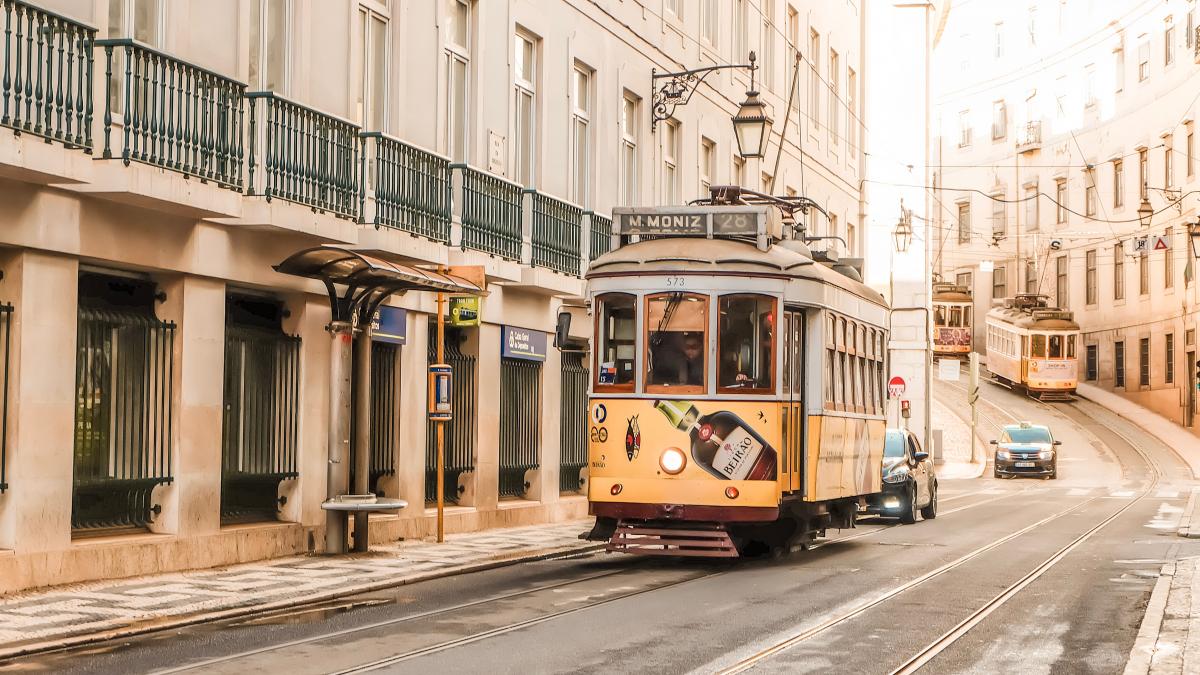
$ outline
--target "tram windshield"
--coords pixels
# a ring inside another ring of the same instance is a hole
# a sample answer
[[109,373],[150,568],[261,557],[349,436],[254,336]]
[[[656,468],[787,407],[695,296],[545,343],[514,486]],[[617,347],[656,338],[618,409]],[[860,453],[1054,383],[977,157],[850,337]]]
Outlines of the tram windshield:
[[774,299],[758,295],[726,295],[719,298],[719,362],[718,387],[723,388],[750,389],[768,389],[772,387],[772,359],[775,334]]
[[703,390],[705,382],[705,360],[707,340],[707,296],[676,292],[648,297],[646,313],[647,337],[646,349],[647,391],[659,390],[692,391]]
[[1059,334],[1041,335],[1034,334],[1032,338],[1032,352],[1030,357],[1040,359],[1076,359],[1076,336]]
[[600,386],[619,386],[632,387],[635,379],[636,338],[636,299],[634,295],[620,294],[608,294],[597,298],[597,368],[596,383]]
[[936,304],[934,308],[934,325],[938,327],[942,327],[946,326],[946,313],[947,307],[944,305]]

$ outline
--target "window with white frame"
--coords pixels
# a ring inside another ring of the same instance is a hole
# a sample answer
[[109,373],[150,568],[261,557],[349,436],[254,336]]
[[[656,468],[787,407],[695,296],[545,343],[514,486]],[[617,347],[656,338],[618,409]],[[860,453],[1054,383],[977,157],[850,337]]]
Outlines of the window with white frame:
[[716,146],[714,141],[703,136],[701,140],[700,155],[699,172],[701,196],[708,196],[715,173],[715,164]]
[[819,124],[819,115],[820,93],[822,85],[820,81],[820,50],[821,41],[820,34],[815,30],[810,29],[810,39],[809,54],[810,62],[809,121],[815,125]]
[[1114,80],[1114,89],[1117,93],[1123,91],[1125,82],[1125,54],[1123,46],[1119,46],[1113,50]]
[[1093,218],[1097,215],[1098,209],[1098,203],[1097,190],[1096,186],[1092,180],[1090,174],[1085,177],[1085,215]]
[[846,219],[846,228],[847,254],[853,256],[857,248],[857,227],[850,219]]
[[445,47],[447,92],[445,149],[453,162],[467,162],[469,155],[469,126],[471,99],[470,90],[473,25],[472,27],[473,7],[470,0],[453,0],[448,23],[448,33]]
[[762,86],[764,90],[773,90],[775,79],[775,60],[774,56],[775,46],[775,11],[776,7],[775,0],[762,0],[761,11],[763,18],[762,43]]
[[1084,103],[1085,107],[1094,107],[1098,101],[1096,91],[1096,76],[1095,67],[1092,63],[1085,67],[1084,74]]
[[838,121],[839,117],[837,108],[839,104],[839,72],[840,60],[838,51],[831,49],[829,55],[828,84],[829,91],[828,102],[828,125],[831,145],[838,146]]
[[847,97],[847,115],[846,134],[849,147],[852,154],[856,153],[857,147],[857,128],[858,124],[857,105],[857,74],[853,68],[848,68],[846,93]]
[[1173,178],[1173,135],[1167,135],[1163,137],[1164,147],[1164,151],[1163,155],[1164,159],[1163,165],[1164,173],[1164,187],[1168,188],[1172,187],[1174,183]]
[[719,46],[718,38],[719,34],[719,22],[718,5],[717,0],[701,0],[700,7],[701,38],[711,46],[715,48]]
[[677,19],[683,19],[683,12],[684,0],[664,0],[664,9]]
[[389,19],[386,2],[370,2],[359,5],[355,44],[359,45],[360,75],[357,82],[355,120],[367,131],[387,131],[388,68],[389,58]]
[[[787,24],[787,39],[789,43],[788,55],[790,64],[794,60],[797,53],[800,49],[800,44],[799,42],[801,34],[799,14],[796,8],[792,5],[788,3],[786,20]],[[797,117],[797,123],[799,123],[800,105],[798,91],[791,102],[791,110],[796,112]]]
[[1169,23],[1164,30],[1164,65],[1169,66],[1173,64],[1174,60],[1174,25]]
[[1007,219],[1005,198],[1003,193],[996,193],[991,195],[992,211],[992,233],[993,241],[998,241],[1006,237],[1007,233]]
[[971,242],[970,202],[961,202],[957,204],[957,210],[958,240],[960,244]]
[[1028,40],[1028,45],[1033,48],[1037,43],[1037,28],[1036,15],[1037,9],[1035,5],[1028,8],[1027,26]]
[[[108,13],[108,26],[106,38],[131,38],[151,46],[161,48],[164,31],[164,9],[162,0],[109,0]],[[123,76],[125,69],[124,50],[115,49],[113,53],[112,75],[108,87],[109,105],[115,119],[118,113],[122,113],[124,97]]]
[[1029,231],[1037,231],[1039,228],[1039,211],[1038,204],[1039,200],[1037,184],[1025,185],[1023,202],[1024,210],[1025,228]]
[[1174,238],[1172,235],[1172,228],[1168,226],[1164,233],[1166,240],[1169,244],[1164,251],[1164,288],[1170,289],[1174,287],[1175,272],[1174,255]]
[[627,91],[622,99],[620,154],[620,203],[627,206],[637,205],[639,196],[638,152],[639,130],[638,126],[640,99]]
[[1006,266],[998,266],[993,267],[993,279],[992,300],[1002,299],[1007,297],[1007,270]]
[[525,186],[533,186],[535,181],[535,162],[537,153],[536,88],[535,84],[537,77],[537,46],[535,38],[519,32],[514,37],[514,146],[516,156],[514,177],[517,182]]
[[746,162],[744,158],[735,155],[733,159],[731,182],[736,186],[747,187],[745,181],[745,170]]
[[1007,129],[1007,110],[1005,100],[1000,100],[993,103],[992,139],[999,140],[1006,137]]
[[[250,24],[248,85],[252,89],[288,93],[288,53],[291,37],[289,28],[292,3],[288,0],[250,0],[251,11]],[[139,6],[146,0],[135,0]],[[113,4],[121,4],[122,0],[114,0]]]
[[733,0],[732,32],[733,36],[733,58],[735,63],[741,63],[740,59],[746,58],[749,52],[748,39],[748,12],[747,3],[751,0]]
[[1148,37],[1141,35],[1138,51],[1138,81],[1140,82],[1147,79],[1150,72],[1149,68],[1150,58],[1150,45]]
[[661,152],[662,156],[662,204],[669,205],[675,205],[679,203],[679,176],[678,165],[680,129],[677,122],[670,120],[663,125],[662,144]]
[[1004,26],[1003,22],[997,22],[994,27],[994,56],[997,60],[1004,56]]
[[1056,186],[1056,223],[1061,224],[1067,222],[1068,196],[1068,186],[1066,178],[1061,178],[1055,180]]
[[571,130],[572,176],[572,201],[581,206],[590,206],[590,195],[592,164],[591,137],[590,133],[593,71],[583,63],[576,63],[573,70]]
[[1114,209],[1122,208],[1124,203],[1123,194],[1124,188],[1123,165],[1123,161],[1119,159],[1113,161],[1113,203]]
[[961,110],[958,115],[959,133],[960,138],[959,147],[966,147],[970,146],[972,139],[972,129],[970,121],[970,110]]

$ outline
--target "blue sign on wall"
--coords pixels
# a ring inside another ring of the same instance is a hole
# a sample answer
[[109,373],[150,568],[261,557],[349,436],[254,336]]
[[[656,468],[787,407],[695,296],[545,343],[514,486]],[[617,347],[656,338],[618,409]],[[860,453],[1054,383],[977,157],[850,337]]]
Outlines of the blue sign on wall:
[[547,334],[540,331],[509,326],[502,326],[502,357],[538,361],[545,361],[547,352]]
[[388,306],[381,306],[375,313],[372,320],[372,340],[400,345],[406,344],[406,317],[407,313],[405,309]]

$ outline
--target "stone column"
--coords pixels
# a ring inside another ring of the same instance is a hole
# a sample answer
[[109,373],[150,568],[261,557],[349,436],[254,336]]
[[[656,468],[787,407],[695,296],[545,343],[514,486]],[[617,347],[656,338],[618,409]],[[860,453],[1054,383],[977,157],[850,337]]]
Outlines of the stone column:
[[396,458],[397,483],[399,492],[398,497],[409,501],[409,506],[399,513],[403,518],[421,518],[424,511],[424,482],[426,466],[426,446],[427,368],[428,364],[427,347],[431,334],[429,330],[429,315],[411,310],[407,316],[407,344],[401,348],[400,363],[398,442]]
[[163,512],[151,526],[153,531],[174,533],[183,536],[195,536],[216,533],[220,528],[220,515],[224,389],[223,374],[225,331],[225,284],[221,281],[198,277],[187,276],[161,282],[160,289],[166,293],[166,300],[157,307],[158,318],[177,323],[174,348],[174,390],[171,397],[175,409],[173,484],[159,488],[156,499],[163,507]]
[[301,523],[307,526],[318,526],[324,523],[324,511],[319,507],[327,496],[326,486],[328,463],[328,433],[329,413],[330,337],[325,327],[330,323],[330,309],[326,297],[299,295],[286,298],[285,306],[291,313],[283,322],[283,331],[302,337],[297,467],[300,475],[296,478],[283,481],[278,492],[288,500],[279,513],[281,520]]
[[7,475],[10,488],[0,499],[0,548],[14,549],[18,554],[64,549],[70,546],[71,534],[76,345],[77,330],[78,260],[25,250],[0,260],[4,276],[0,286],[0,299],[14,304],[9,400]]
[[483,324],[474,332],[477,336],[477,356],[475,394],[476,418],[475,498],[474,505],[481,511],[495,509],[498,503],[499,459],[499,434],[501,387],[501,326],[494,324]]

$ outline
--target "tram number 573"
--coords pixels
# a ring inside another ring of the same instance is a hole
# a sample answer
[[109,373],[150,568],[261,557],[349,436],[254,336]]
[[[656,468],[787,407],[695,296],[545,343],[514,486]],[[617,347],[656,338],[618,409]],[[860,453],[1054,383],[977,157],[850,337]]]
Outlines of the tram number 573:
[[671,276],[666,278],[666,286],[670,288],[681,288],[685,287],[685,277],[679,276]]

